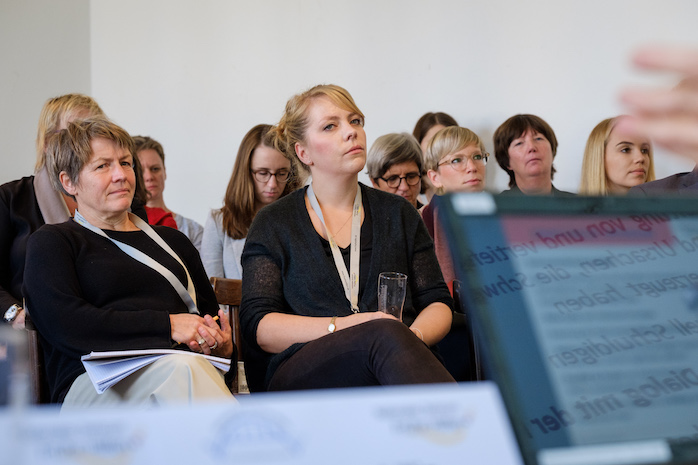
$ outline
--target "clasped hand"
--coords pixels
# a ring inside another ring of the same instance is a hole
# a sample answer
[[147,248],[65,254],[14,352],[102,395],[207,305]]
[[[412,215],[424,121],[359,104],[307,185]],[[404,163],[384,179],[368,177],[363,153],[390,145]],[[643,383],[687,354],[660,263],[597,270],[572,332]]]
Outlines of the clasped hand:
[[202,353],[209,355],[211,354],[228,358],[233,354],[232,332],[229,321],[228,314],[222,310],[219,310],[218,314],[220,325],[209,315],[201,316],[189,313],[175,314],[170,314],[171,328],[171,337],[175,342],[187,344],[192,351]]

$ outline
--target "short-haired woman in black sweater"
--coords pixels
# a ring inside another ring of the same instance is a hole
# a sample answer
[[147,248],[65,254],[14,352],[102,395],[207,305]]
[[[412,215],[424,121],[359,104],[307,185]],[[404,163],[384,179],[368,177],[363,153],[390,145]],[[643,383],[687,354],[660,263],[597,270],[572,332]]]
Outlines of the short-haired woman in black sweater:
[[[93,351],[140,349],[170,349],[176,344],[186,345],[191,351],[231,358],[234,352],[230,326],[225,313],[220,311],[197,251],[186,236],[172,228],[151,226],[129,211],[136,186],[134,141],[123,129],[104,118],[70,124],[50,139],[47,145],[47,165],[53,186],[78,202],[74,220],[42,227],[30,237],[27,252],[24,292],[32,318],[41,336],[52,402],[63,402],[63,408],[127,403],[138,404],[166,404],[205,398],[232,399],[220,372],[204,358],[179,353],[166,356],[121,380],[102,394],[97,394],[79,358]],[[220,320],[220,328],[213,318],[217,313]]]
[[[429,349],[449,331],[451,323],[451,299],[434,254],[433,245],[416,209],[405,199],[358,184],[358,175],[366,163],[366,141],[363,115],[345,88],[322,84],[292,98],[276,130],[276,145],[296,157],[312,176],[312,184],[287,196],[261,210],[251,226],[243,254],[243,298],[240,315],[245,339],[252,350],[245,353],[249,385],[252,390],[285,390],[454,381]],[[402,322],[377,310],[377,286],[379,273],[388,271],[408,274],[408,287]]]

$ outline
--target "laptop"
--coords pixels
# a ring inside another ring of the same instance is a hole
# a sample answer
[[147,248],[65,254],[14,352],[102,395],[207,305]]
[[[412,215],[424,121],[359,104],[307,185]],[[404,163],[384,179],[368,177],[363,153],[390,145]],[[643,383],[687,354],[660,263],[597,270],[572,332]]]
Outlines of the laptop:
[[471,319],[487,373],[499,386],[527,465],[593,465],[698,463],[698,198],[505,197],[482,194],[454,194],[439,199],[440,217],[448,237],[461,287],[463,304]]

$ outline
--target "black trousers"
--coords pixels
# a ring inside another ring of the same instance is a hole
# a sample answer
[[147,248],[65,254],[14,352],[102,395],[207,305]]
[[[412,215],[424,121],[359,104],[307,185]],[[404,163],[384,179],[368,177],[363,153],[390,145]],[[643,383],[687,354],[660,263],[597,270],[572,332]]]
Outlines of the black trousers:
[[402,322],[384,319],[371,321],[329,334],[308,343],[279,366],[269,382],[268,391],[335,388],[367,386],[455,382],[453,378],[442,364],[425,344]]

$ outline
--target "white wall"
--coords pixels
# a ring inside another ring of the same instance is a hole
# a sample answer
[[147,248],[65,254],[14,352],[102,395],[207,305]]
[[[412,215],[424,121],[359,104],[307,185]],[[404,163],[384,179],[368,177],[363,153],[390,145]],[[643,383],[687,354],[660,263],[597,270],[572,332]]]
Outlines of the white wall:
[[36,150],[35,145],[39,113],[45,101],[51,97],[72,92],[90,93],[90,79],[89,0],[0,0],[0,183],[31,174],[36,161]]
[[[366,129],[370,143],[386,132],[411,131],[418,117],[427,111],[446,111],[482,136],[491,150],[491,134],[509,115],[522,112],[538,114],[550,123],[560,140],[555,186],[568,190],[577,190],[583,147],[590,130],[599,120],[623,112],[617,101],[618,90],[629,83],[648,80],[631,69],[628,56],[637,45],[655,41],[698,44],[698,3],[693,0],[585,0],[490,1],[436,0],[428,2],[405,0],[330,2],[318,0],[265,1],[211,0],[200,2],[177,0],[99,0],[90,2],[91,91],[106,113],[134,134],[147,134],[163,142],[167,156],[168,178],[165,197],[169,207],[203,223],[208,209],[219,207],[242,135],[256,123],[277,121],[288,97],[317,83],[336,83],[348,88],[367,117]],[[10,135],[31,148],[40,105],[33,105],[25,121],[9,121]],[[658,177],[691,169],[693,164],[657,153]],[[507,178],[494,162],[489,165],[492,190],[504,188]],[[36,83],[32,98],[41,103],[52,94]],[[10,177],[0,172],[0,182],[30,171],[31,164]],[[32,43],[51,43],[51,33]],[[16,47],[24,54],[25,44],[15,41]],[[3,145],[2,167],[8,164]],[[41,73],[42,80],[49,80],[50,73]],[[82,6],[67,7],[83,13]],[[75,88],[83,85],[75,76]],[[9,113],[3,104],[3,118]]]

